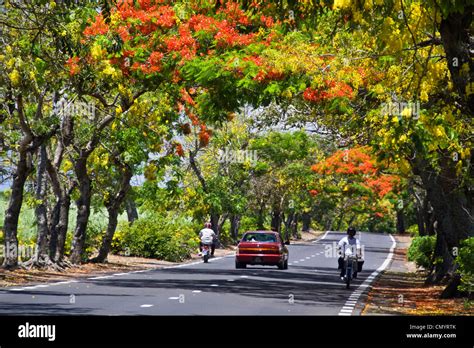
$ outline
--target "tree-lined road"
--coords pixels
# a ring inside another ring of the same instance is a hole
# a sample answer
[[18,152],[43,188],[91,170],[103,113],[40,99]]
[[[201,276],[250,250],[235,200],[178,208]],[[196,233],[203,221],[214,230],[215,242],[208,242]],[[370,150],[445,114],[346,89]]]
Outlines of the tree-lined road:
[[288,270],[279,270],[275,267],[249,266],[245,269],[235,269],[233,256],[213,259],[207,264],[199,262],[161,269],[94,277],[73,281],[3,289],[0,293],[0,314],[25,315],[339,315],[359,315],[365,299],[366,284],[375,277],[373,272],[387,264],[394,242],[390,235],[363,233],[357,235],[365,249],[365,262],[363,270],[348,291],[340,278],[337,269],[337,259],[327,254],[328,246],[338,242],[344,233],[328,232],[324,237],[312,243],[289,245],[290,258]]

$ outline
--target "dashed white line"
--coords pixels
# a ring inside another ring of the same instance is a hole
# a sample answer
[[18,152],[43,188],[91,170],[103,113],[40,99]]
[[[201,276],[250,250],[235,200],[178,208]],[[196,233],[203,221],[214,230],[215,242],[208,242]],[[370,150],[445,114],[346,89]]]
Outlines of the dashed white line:
[[145,308],[153,307],[155,305],[151,304],[142,304],[144,305],[140,305],[140,307]]
[[220,285],[216,284],[212,284],[209,286],[213,287],[217,287]]
[[239,277],[243,278],[250,278],[248,276],[242,275],[242,276]]
[[203,291],[199,290],[196,290],[192,291],[192,293],[200,293]]
[[168,300],[179,300],[179,296],[171,296],[173,297],[168,297]]

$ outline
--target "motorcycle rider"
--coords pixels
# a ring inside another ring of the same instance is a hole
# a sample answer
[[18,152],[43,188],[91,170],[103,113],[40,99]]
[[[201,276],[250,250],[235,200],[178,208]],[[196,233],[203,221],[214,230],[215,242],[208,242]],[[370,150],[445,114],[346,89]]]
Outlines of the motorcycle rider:
[[[361,257],[361,249],[359,240],[355,237],[356,233],[356,229],[353,227],[349,227],[347,230],[347,236],[343,237],[338,243],[339,254],[338,263],[338,269],[342,269],[340,274],[341,280],[344,280],[345,273],[344,264],[344,258],[345,252],[347,248],[351,248],[351,251]],[[357,268],[354,273],[354,278],[357,278]]]
[[200,242],[200,247],[199,245],[200,250],[200,254],[202,253],[202,249],[203,245],[210,245],[211,247],[211,257],[215,256],[214,255],[215,247],[215,242],[216,236],[215,232],[211,229],[211,224],[212,223],[206,222],[203,229],[199,232]]

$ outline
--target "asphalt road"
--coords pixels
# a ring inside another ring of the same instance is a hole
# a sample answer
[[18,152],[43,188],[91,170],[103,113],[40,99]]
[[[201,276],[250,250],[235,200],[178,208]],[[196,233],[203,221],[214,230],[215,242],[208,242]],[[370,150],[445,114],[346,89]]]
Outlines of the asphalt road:
[[396,244],[390,235],[364,233],[358,234],[365,251],[365,262],[363,270],[348,290],[340,279],[337,269],[337,257],[331,247],[343,237],[344,233],[328,232],[324,237],[312,243],[289,245],[289,270],[279,270],[275,267],[249,266],[245,269],[235,269],[233,256],[212,259],[208,264],[198,262],[161,269],[88,278],[74,281],[44,284],[26,287],[7,288],[0,291],[0,315],[25,315],[358,315],[363,307],[369,285],[381,269],[389,264],[391,255],[390,250]]

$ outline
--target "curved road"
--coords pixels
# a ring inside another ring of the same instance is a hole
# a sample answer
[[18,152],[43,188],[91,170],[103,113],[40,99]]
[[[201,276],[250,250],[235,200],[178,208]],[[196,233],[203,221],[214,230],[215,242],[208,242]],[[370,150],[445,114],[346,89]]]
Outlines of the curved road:
[[207,264],[197,262],[160,269],[87,278],[74,281],[44,284],[26,287],[7,288],[0,291],[0,315],[27,315],[358,315],[363,307],[367,288],[380,271],[389,264],[395,242],[391,236],[384,234],[362,233],[358,235],[365,252],[365,267],[350,289],[346,289],[337,272],[337,257],[332,248],[345,233],[328,232],[320,239],[312,243],[289,245],[290,258],[288,270],[279,270],[275,267],[249,266],[245,269],[235,269],[233,256],[213,259]]

